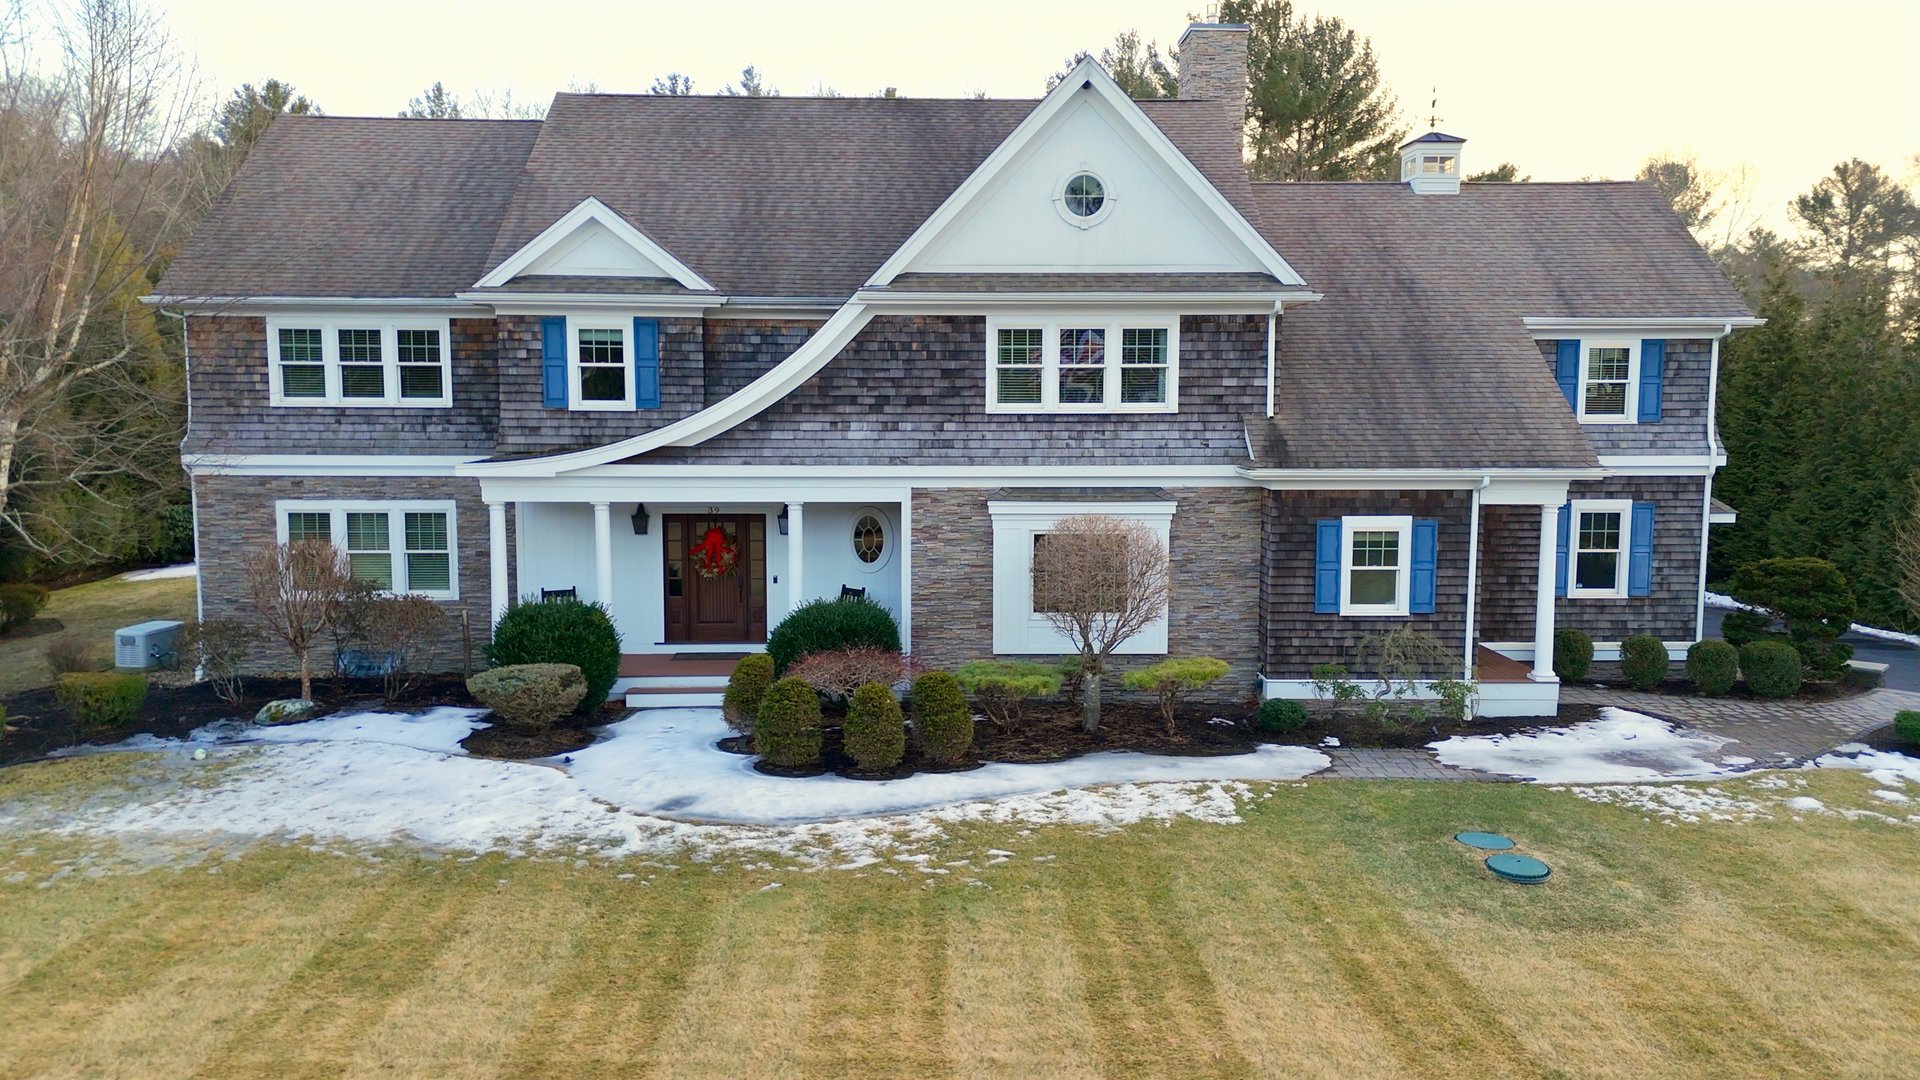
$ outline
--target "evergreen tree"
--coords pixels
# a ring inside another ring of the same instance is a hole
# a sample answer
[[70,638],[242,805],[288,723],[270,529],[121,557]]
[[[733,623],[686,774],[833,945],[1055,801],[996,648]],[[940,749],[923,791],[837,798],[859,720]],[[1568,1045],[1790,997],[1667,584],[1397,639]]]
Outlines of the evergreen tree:
[[407,107],[398,114],[401,118],[428,119],[460,119],[464,117],[464,111],[458,97],[448,92],[441,81],[435,81],[422,96],[410,99]]
[[[1102,50],[1098,59],[1122,90],[1135,100],[1169,99],[1178,97],[1178,78],[1166,60],[1162,58],[1157,43],[1143,40],[1136,29],[1118,33],[1113,44]],[[1048,78],[1046,88],[1050,93],[1070,71],[1093,54],[1083,51],[1070,58],[1060,70]]]
[[1262,180],[1322,180],[1391,179],[1397,174],[1397,150],[1408,134],[1396,121],[1398,102],[1383,85],[1370,40],[1357,34],[1338,17],[1296,15],[1290,0],[1227,0],[1219,10],[1220,21],[1249,24],[1249,112],[1254,174]]

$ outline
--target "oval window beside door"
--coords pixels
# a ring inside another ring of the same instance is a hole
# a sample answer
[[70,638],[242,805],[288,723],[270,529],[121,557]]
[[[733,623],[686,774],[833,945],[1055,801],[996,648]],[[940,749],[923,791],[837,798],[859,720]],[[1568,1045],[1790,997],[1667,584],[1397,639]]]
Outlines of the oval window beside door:
[[875,508],[862,508],[855,515],[851,538],[857,568],[865,572],[875,572],[884,567],[888,561],[891,553],[885,517]]

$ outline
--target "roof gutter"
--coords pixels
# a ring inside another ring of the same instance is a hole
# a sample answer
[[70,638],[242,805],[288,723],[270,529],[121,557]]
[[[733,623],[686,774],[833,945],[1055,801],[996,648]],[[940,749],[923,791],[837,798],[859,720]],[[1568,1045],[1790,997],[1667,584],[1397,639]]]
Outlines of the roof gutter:
[[1765,319],[1753,316],[1645,316],[1623,317],[1573,317],[1542,316],[1522,318],[1522,324],[1534,334],[1588,331],[1614,331],[1675,332],[1677,336],[1722,337],[1732,329],[1764,325]]
[[[1705,597],[1708,569],[1709,539],[1713,522],[1713,484],[1715,467],[1709,465],[1703,479],[1702,531],[1696,597],[1696,641],[1705,637]],[[1722,341],[1736,328],[1728,321],[1711,341],[1710,377],[1707,402],[1706,449],[1709,460],[1722,460],[1717,428],[1717,391]]]
[[1310,302],[1322,299],[1322,294],[1303,290],[1276,290],[1164,292],[1134,290],[1042,291],[1009,292],[993,291],[909,291],[864,289],[855,293],[851,302],[877,308],[924,310],[941,309],[976,310],[983,305],[1034,307],[1137,306],[1229,309],[1235,312],[1264,313],[1284,302]]

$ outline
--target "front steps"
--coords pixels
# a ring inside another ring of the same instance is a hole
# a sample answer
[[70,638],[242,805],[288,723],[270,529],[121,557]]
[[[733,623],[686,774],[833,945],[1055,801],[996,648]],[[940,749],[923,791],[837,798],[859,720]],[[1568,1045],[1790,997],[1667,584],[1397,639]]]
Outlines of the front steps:
[[719,708],[734,660],[708,660],[697,658],[677,659],[661,656],[633,656],[623,658],[621,677],[615,682],[615,692],[624,694],[626,706],[635,709],[652,709],[706,707]]
[[626,706],[635,709],[652,709],[706,707],[718,708],[722,705],[725,684],[723,679],[719,687],[672,685],[643,686],[627,689],[625,697]]

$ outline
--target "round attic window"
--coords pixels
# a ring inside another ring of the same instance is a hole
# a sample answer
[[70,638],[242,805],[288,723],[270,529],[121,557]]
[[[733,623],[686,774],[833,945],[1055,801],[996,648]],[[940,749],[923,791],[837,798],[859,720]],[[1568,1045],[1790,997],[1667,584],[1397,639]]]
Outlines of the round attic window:
[[1111,201],[1103,180],[1094,173],[1083,169],[1073,172],[1065,180],[1055,201],[1066,221],[1078,227],[1086,228],[1101,221],[1111,208]]

